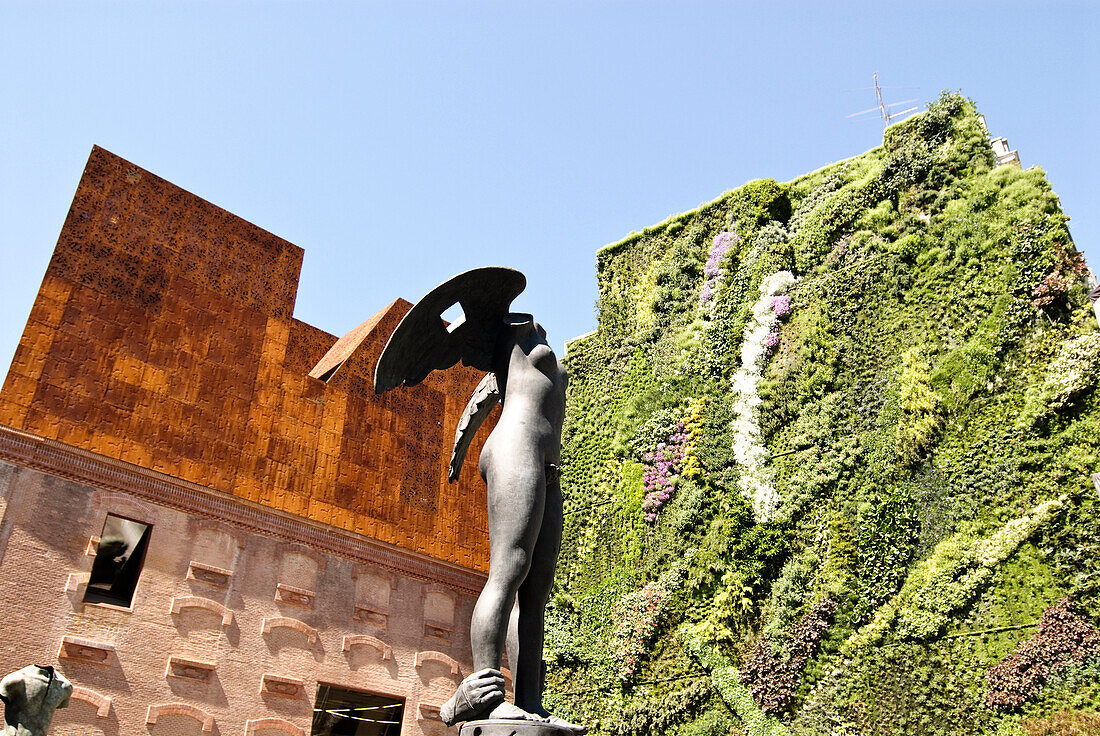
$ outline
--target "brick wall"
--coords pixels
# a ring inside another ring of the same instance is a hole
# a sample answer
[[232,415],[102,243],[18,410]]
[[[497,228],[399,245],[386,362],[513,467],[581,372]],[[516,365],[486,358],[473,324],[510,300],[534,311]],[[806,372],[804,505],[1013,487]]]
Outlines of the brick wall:
[[[0,672],[7,673],[31,663],[55,664],[79,689],[69,708],[57,712],[51,733],[59,736],[97,734],[228,734],[309,733],[317,682],[405,698],[403,733],[433,736],[447,731],[435,718],[437,709],[471,668],[467,631],[477,586],[446,584],[451,567],[416,557],[426,575],[410,575],[364,559],[353,559],[269,533],[261,533],[180,508],[171,508],[118,488],[139,485],[124,464],[82,455],[79,462],[114,473],[117,488],[98,487],[33,468],[0,461],[0,641]],[[131,609],[83,602],[84,585],[94,557],[95,540],[108,513],[152,524],[150,543]],[[277,524],[279,511],[259,510]]]

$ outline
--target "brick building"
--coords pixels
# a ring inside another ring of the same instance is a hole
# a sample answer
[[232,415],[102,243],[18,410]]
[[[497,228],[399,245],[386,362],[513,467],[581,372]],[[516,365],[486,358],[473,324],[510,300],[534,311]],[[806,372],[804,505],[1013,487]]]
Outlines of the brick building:
[[32,663],[56,665],[76,686],[72,704],[54,717],[55,734],[397,734],[443,734],[437,708],[471,668],[467,625],[488,564],[485,492],[474,463],[467,463],[458,484],[447,484],[446,465],[457,420],[480,375],[463,366],[430,376],[421,386],[374,395],[373,366],[389,334],[411,305],[399,298],[340,340],[291,316],[304,251],[101,149],[94,148],[88,162],[0,396],[0,667],[4,673]]

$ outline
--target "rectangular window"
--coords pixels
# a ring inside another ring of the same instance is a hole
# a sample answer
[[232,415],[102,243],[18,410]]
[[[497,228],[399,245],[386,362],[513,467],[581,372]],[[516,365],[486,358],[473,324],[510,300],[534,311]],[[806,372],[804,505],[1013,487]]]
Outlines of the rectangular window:
[[150,525],[108,514],[101,535],[83,601],[104,603],[126,607],[130,606],[143,563],[151,529]]
[[404,707],[404,699],[391,696],[380,695],[322,684],[318,684],[311,736],[399,736]]

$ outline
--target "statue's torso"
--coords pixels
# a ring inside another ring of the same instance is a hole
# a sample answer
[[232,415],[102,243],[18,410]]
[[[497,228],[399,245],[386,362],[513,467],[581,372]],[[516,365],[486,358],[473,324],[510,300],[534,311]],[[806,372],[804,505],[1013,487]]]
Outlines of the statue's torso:
[[506,366],[499,366],[496,370],[503,400],[501,415],[483,450],[480,464],[484,473],[487,462],[492,462],[497,449],[504,451],[504,444],[508,447],[507,452],[518,459],[528,450],[536,450],[543,463],[559,464],[560,460],[560,440],[564,417],[567,376],[566,370],[544,339],[533,328],[513,343],[508,353]]

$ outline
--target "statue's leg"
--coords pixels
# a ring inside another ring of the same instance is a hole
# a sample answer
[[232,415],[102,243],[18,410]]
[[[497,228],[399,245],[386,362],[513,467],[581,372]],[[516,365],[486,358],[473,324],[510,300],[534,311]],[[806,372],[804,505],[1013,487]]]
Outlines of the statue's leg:
[[506,448],[495,447],[494,457],[506,457],[506,462],[491,462],[484,468],[488,491],[488,519],[490,542],[490,568],[487,582],[475,606],[471,624],[471,640],[475,671],[486,668],[499,669],[506,640],[512,606],[521,584],[528,575],[543,513],[543,499],[545,492],[541,463],[536,457],[527,462]]
[[519,634],[518,630],[519,610],[518,599],[513,605],[509,618],[509,622],[506,646],[506,650],[510,667],[514,668],[519,656]]
[[544,625],[545,609],[552,590],[557,559],[560,549],[563,523],[562,502],[559,480],[547,479],[545,504],[540,531],[533,551],[530,569],[518,592],[519,619],[518,624],[519,654],[514,666],[516,706],[533,713],[544,714],[542,707]]

